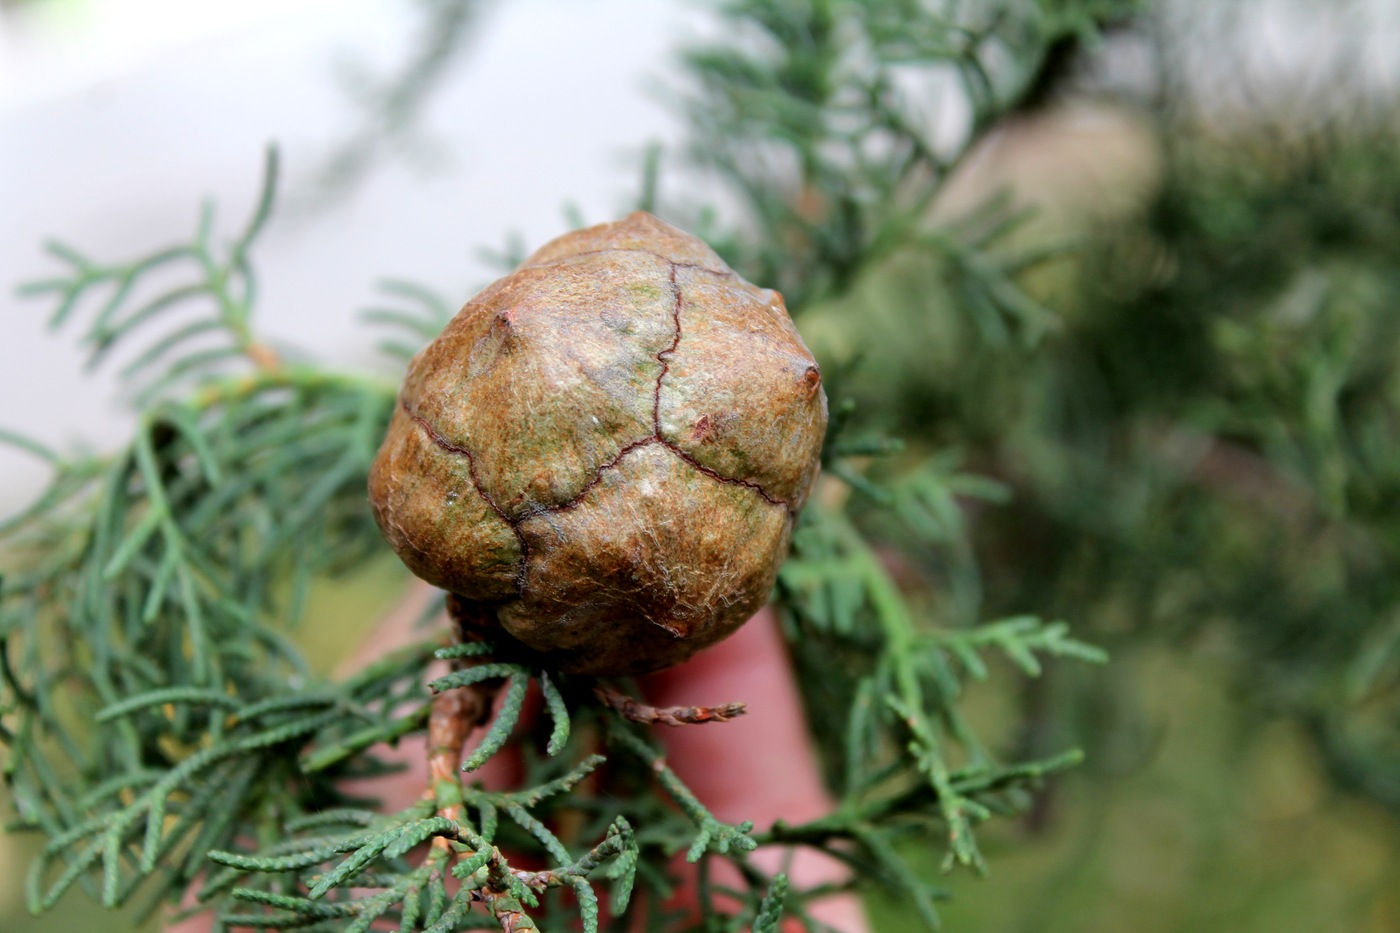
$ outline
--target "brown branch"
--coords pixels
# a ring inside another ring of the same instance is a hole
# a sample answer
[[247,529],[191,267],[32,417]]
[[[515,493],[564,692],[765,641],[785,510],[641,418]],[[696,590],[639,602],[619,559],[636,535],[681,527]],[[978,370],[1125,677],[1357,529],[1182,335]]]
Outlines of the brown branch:
[[[426,795],[437,802],[439,816],[461,823],[463,813],[463,799],[460,775],[465,746],[472,730],[485,723],[489,715],[493,698],[500,687],[497,681],[447,689],[434,697],[429,718],[427,742],[428,786]],[[449,594],[447,605],[449,616],[454,620],[456,641],[462,643],[482,640],[491,633],[493,623],[484,607]],[[469,657],[452,661],[452,670],[460,670],[487,660],[483,657]],[[445,836],[434,838],[434,845],[446,848],[451,844]]]

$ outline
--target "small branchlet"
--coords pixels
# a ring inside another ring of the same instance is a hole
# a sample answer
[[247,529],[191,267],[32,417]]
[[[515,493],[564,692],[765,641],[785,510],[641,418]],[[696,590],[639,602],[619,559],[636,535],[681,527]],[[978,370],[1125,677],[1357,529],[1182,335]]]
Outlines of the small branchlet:
[[676,804],[694,824],[698,831],[687,850],[686,857],[689,862],[697,862],[708,850],[722,854],[753,851],[757,844],[749,835],[753,828],[751,821],[732,826],[717,819],[667,765],[664,756],[620,723],[612,726],[609,731],[610,740],[644,762],[654,773],[656,779]]

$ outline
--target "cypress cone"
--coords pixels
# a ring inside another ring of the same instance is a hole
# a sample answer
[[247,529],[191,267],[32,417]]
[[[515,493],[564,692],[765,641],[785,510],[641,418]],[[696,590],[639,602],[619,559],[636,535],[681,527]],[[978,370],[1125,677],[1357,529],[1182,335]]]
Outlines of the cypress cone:
[[797,514],[813,485],[828,413],[817,364],[795,330],[779,294],[744,282],[702,241],[639,211],[620,221],[576,231],[555,239],[468,302],[409,368],[389,430],[371,470],[370,497],[378,523],[396,552],[416,575],[467,600],[490,604],[504,629],[564,671],[593,675],[635,674],[671,666],[732,633],[768,599]]

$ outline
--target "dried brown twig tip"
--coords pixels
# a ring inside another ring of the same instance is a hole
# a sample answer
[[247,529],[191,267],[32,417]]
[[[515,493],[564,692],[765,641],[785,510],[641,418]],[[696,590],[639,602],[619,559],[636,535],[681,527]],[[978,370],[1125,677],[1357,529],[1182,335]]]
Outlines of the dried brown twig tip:
[[656,707],[636,700],[608,685],[596,684],[593,688],[594,695],[604,704],[631,721],[644,724],[659,724],[674,726],[712,722],[726,722],[746,712],[746,705],[740,701],[713,707]]

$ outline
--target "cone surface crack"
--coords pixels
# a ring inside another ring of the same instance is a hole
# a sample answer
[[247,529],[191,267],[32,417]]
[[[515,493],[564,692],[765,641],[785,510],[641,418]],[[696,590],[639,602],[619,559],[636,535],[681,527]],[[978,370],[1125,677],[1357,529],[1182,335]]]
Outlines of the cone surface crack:
[[740,486],[752,490],[762,499],[769,504],[783,508],[792,518],[794,510],[789,502],[771,495],[760,485],[754,482],[724,475],[713,469],[704,465],[671,441],[659,437],[655,439],[678,457],[699,472],[721,483]]
[[683,299],[678,279],[678,264],[670,262],[670,282],[674,297],[673,319],[675,331],[671,344],[656,354],[656,359],[662,365],[654,386],[653,408],[653,431],[655,439],[664,443],[661,430],[660,410],[662,386],[670,367],[670,360],[679,346],[682,335],[681,315]]
[[509,524],[510,518],[483,486],[478,475],[475,458],[470,450],[454,443],[436,431],[428,421],[410,409],[406,403],[402,406],[406,414],[423,429],[436,446],[448,452],[464,457],[467,462],[469,475],[477,492],[494,512]]
[[661,393],[664,380],[669,371],[671,357],[675,354],[682,338],[682,322],[683,295],[678,278],[678,270],[682,268],[698,269],[709,272],[714,270],[693,264],[679,263],[668,260],[670,267],[670,280],[675,299],[673,315],[675,330],[674,338],[669,346],[655,355],[662,368],[656,380],[653,403],[653,420],[654,440],[660,443],[698,471],[722,483],[743,486],[753,490],[768,503],[783,507],[791,519],[794,511],[790,503],[771,495],[757,483],[724,475],[713,469],[705,466],[673,442],[663,437],[660,416]]
[[454,443],[435,430],[429,422],[411,409],[406,402],[401,404],[406,415],[423,430],[434,444],[444,451],[464,457],[467,463],[469,477],[476,491],[494,513],[511,528],[520,548],[520,560],[516,575],[517,592],[523,592],[526,580],[526,569],[529,557],[528,543],[519,526],[499,505],[484,487],[479,478],[475,458],[470,450]]
[[555,506],[534,508],[509,521],[516,525],[535,516],[571,510],[579,505],[586,496],[601,480],[604,473],[615,468],[621,460],[636,449],[660,442],[660,437],[648,436],[623,447],[614,458],[598,467],[590,478],[577,494],[567,501]]

